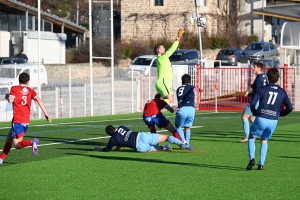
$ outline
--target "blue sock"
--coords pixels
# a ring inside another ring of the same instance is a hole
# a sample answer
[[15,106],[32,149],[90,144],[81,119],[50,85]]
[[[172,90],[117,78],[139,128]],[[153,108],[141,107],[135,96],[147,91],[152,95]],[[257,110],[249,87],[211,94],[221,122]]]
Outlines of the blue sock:
[[255,140],[253,139],[249,139],[248,142],[248,155],[250,160],[253,158],[255,158]]
[[191,130],[189,129],[185,131],[185,135],[186,141],[189,145],[190,142]]
[[250,133],[249,128],[249,123],[248,118],[247,120],[243,120],[243,127],[246,139],[247,138],[249,137],[249,131]]
[[185,139],[184,133],[181,127],[176,126],[176,130],[178,133],[181,139],[181,141],[183,141],[184,143]]
[[168,138],[168,142],[172,143],[170,144],[175,144],[179,145],[183,143],[182,142],[173,136],[169,136]]
[[264,165],[265,160],[266,158],[268,147],[268,143],[263,143],[261,144],[260,153],[260,159],[259,164]]

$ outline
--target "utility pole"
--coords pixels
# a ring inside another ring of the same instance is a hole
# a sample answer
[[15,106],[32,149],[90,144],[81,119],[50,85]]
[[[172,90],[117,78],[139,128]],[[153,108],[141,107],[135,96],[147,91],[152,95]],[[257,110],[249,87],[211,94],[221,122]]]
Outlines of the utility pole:
[[[200,67],[205,67],[203,66],[202,55],[202,46],[201,33],[201,29],[199,25],[198,27],[198,31],[199,43],[200,59]],[[198,9],[201,5],[201,0],[195,0],[195,4],[196,14],[197,19],[196,20],[199,18],[199,14]]]

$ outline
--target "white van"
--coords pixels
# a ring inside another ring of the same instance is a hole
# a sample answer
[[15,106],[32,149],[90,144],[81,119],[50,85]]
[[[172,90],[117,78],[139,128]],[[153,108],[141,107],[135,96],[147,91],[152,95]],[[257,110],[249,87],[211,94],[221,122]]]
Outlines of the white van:
[[[41,64],[39,67],[38,64],[33,64],[25,63],[23,64],[14,64],[4,65],[0,67],[0,85],[10,85],[10,86],[19,84],[19,79],[18,81],[19,74],[24,72],[29,74],[30,76],[29,87],[34,88],[38,88],[39,83],[41,87],[47,85],[48,83],[48,79],[46,70],[45,66]],[[38,73],[38,67],[39,68],[40,76]],[[39,76],[40,77],[40,81],[38,83],[38,81]]]
[[[9,85],[0,85],[0,121],[11,121],[13,117],[13,108],[11,103],[9,103],[6,98],[4,97],[10,93],[11,86]],[[31,104],[31,112],[30,110],[31,115],[30,118],[32,119],[36,119],[37,117],[37,112],[38,104],[33,100]]]

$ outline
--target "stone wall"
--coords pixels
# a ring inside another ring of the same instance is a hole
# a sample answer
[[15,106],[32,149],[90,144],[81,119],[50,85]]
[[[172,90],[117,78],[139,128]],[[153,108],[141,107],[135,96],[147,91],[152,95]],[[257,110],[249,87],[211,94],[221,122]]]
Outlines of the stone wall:
[[[154,0],[122,0],[121,9],[121,17],[122,15],[121,24],[121,40],[138,39],[175,38],[179,27],[181,27],[190,32],[197,31],[197,24],[191,24],[190,19],[193,13],[195,13],[195,0],[168,0],[164,1],[165,6],[154,6]],[[210,12],[209,6],[201,6],[199,13],[204,14]]]

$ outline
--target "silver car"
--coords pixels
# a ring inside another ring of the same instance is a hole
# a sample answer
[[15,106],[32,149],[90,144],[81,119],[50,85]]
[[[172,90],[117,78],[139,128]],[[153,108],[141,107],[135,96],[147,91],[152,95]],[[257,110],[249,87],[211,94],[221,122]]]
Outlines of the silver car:
[[250,60],[250,61],[262,59],[272,59],[277,56],[279,55],[279,53],[275,45],[269,42],[254,42],[250,44],[243,50],[243,56],[244,56]]

